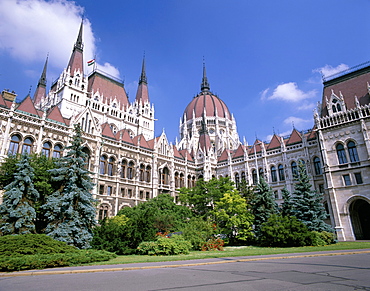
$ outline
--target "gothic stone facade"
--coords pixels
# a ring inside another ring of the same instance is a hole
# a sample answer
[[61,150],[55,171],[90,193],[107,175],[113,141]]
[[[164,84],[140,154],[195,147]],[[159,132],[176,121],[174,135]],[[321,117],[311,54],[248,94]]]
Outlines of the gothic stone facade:
[[269,143],[257,140],[251,145],[240,142],[234,117],[220,98],[211,92],[204,66],[200,93],[190,101],[180,121],[180,140],[173,145],[168,140],[164,132],[158,137],[154,137],[154,105],[150,103],[144,59],[135,101],[129,102],[123,83],[96,69],[88,76],[84,75],[82,24],[67,67],[47,93],[46,86],[47,61],[33,97],[27,96],[21,103],[16,103],[16,93],[4,90],[0,96],[1,142],[0,158],[4,159],[7,155],[25,152],[42,153],[51,157],[61,157],[72,133],[74,124],[80,124],[84,132],[85,150],[89,157],[88,166],[96,186],[93,193],[99,202],[97,218],[114,215],[123,207],[130,207],[163,193],[170,193],[177,202],[179,187],[193,187],[197,179],[228,176],[237,184],[244,178],[250,184],[256,184],[262,176],[272,186],[278,204],[282,202],[281,191],[286,186],[291,193],[294,188],[294,176],[299,161],[303,161],[311,178],[312,187],[323,194],[325,207],[330,215],[328,221],[335,229],[340,240],[370,239],[370,168],[369,156],[370,144],[368,130],[370,126],[369,89],[370,65],[334,77],[324,82],[323,100],[314,115],[316,127],[307,131],[293,130],[288,137],[273,136]]

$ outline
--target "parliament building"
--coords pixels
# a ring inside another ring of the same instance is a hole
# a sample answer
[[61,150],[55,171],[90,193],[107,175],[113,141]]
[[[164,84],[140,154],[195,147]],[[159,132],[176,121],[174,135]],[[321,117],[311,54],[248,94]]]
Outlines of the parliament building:
[[61,157],[73,134],[73,124],[79,124],[83,130],[84,148],[88,156],[88,168],[91,172],[95,186],[93,193],[98,201],[97,218],[116,215],[121,208],[130,207],[163,193],[170,193],[177,202],[180,187],[193,187],[199,178],[208,180],[214,177],[229,177],[238,185],[243,178],[251,185],[256,184],[262,176],[272,188],[277,202],[282,203],[281,191],[285,186],[291,193],[294,188],[294,177],[300,160],[305,163],[313,189],[323,194],[323,202],[330,218],[327,222],[334,228],[340,241],[370,239],[370,64],[363,65],[328,78],[323,82],[322,100],[313,116],[315,123],[313,129],[301,131],[294,128],[289,136],[284,137],[274,134],[269,142],[257,140],[251,145],[240,141],[235,119],[223,100],[212,92],[207,78],[205,65],[199,93],[189,103],[180,119],[179,140],[174,144],[169,142],[164,132],[159,136],[155,136],[155,106],[150,100],[144,58],[135,100],[129,100],[122,82],[95,68],[89,76],[85,75],[81,24],[77,39],[66,67],[48,91],[46,85],[47,60],[33,96],[28,95],[23,101],[17,104],[15,91],[3,90],[0,96],[0,159],[4,159],[7,155],[27,152],[40,153],[50,157]]

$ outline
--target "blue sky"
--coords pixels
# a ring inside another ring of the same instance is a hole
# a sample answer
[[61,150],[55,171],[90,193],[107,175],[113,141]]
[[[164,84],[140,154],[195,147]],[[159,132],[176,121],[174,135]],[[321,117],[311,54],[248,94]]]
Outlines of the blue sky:
[[256,137],[267,141],[273,132],[283,135],[290,133],[294,125],[299,130],[313,128],[312,111],[322,96],[322,84],[321,73],[329,74],[369,61],[370,0],[294,0],[267,1],[241,0],[128,0],[82,1],[2,0],[0,4],[0,89],[15,90],[21,100],[31,90],[32,97],[48,53],[49,54],[48,87],[57,78],[67,63],[75,41],[82,15],[85,19],[84,36],[84,52],[86,61],[96,55],[98,68],[123,79],[131,102],[135,96],[143,56],[145,51],[150,100],[154,103],[156,112],[156,136],[164,130],[172,143],[178,135],[179,120],[187,105],[200,90],[204,57],[211,89],[225,102],[236,119],[240,138],[253,143]]

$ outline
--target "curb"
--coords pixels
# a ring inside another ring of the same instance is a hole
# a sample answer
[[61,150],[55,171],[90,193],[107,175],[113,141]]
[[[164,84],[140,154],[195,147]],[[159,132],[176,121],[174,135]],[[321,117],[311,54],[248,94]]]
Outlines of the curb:
[[164,265],[152,266],[130,267],[105,268],[95,269],[64,270],[36,271],[25,271],[9,273],[0,273],[0,277],[10,277],[31,276],[46,275],[69,274],[85,273],[106,272],[124,271],[135,270],[153,269],[168,268],[173,268],[195,266],[210,265],[231,263],[242,262],[261,261],[268,260],[287,259],[296,258],[315,257],[328,256],[349,255],[366,253],[370,253],[370,249],[365,251],[357,251],[343,252],[329,253],[309,254],[288,256],[268,257],[259,257],[240,259],[231,260],[225,261],[217,261],[211,262],[182,264]]

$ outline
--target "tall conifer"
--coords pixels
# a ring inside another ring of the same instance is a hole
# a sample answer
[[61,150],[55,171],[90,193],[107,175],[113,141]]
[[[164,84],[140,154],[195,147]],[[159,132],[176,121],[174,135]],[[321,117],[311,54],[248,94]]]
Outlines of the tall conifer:
[[332,231],[331,227],[323,221],[327,216],[325,209],[323,205],[323,199],[322,195],[311,189],[311,185],[309,181],[309,178],[306,172],[306,168],[304,163],[299,162],[298,169],[297,182],[295,185],[295,189],[293,193],[292,201],[294,205],[294,215],[307,226],[309,230],[314,231]]
[[281,215],[284,216],[294,216],[294,206],[292,201],[290,192],[288,191],[286,187],[284,187],[282,191],[282,195],[283,201],[281,211]]
[[251,202],[251,206],[252,212],[255,217],[254,223],[255,227],[255,233],[257,238],[260,236],[261,232],[260,228],[263,223],[267,221],[270,216],[277,213],[278,208],[274,198],[274,195],[270,186],[266,182],[262,177],[260,181],[256,187],[256,191],[254,197]]
[[53,180],[59,183],[58,190],[48,197],[46,203],[43,207],[45,214],[49,221],[45,233],[57,240],[63,241],[79,248],[89,248],[92,237],[92,229],[95,224],[95,217],[96,213],[95,202],[90,191],[94,188],[90,176],[90,172],[85,169],[87,155],[83,151],[83,145],[82,134],[80,126],[76,124],[75,129],[75,133],[70,146],[66,147],[67,155],[61,158],[58,163],[58,168],[50,170]]
[[39,197],[39,193],[34,187],[33,181],[34,177],[34,170],[30,165],[30,159],[28,155],[23,155],[16,165],[16,171],[14,175],[14,180],[8,185],[4,187],[5,193],[3,197],[3,202],[0,206],[0,233],[4,235],[9,234],[20,234],[35,233],[35,227],[36,213],[34,205]]

